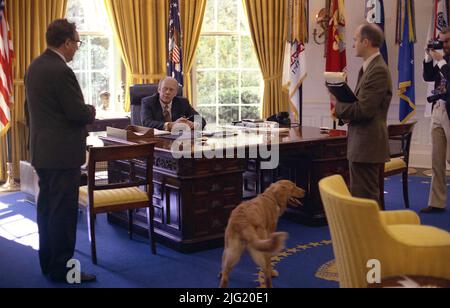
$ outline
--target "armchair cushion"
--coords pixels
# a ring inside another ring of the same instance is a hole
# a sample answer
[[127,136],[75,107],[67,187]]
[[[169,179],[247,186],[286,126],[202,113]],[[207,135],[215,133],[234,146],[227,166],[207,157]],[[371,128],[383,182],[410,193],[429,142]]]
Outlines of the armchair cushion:
[[[388,229],[392,236],[399,242],[411,247],[420,248],[435,248],[440,246],[450,248],[450,233],[440,229],[434,227],[421,225],[393,225],[388,227]],[[431,260],[428,261],[432,262]]]
[[407,165],[403,158],[395,158],[385,164],[385,173],[389,173],[395,170],[399,170],[402,169],[407,168]]
[[[146,202],[149,200],[146,192],[143,191],[136,187],[130,188],[116,189],[108,190],[104,190],[94,191],[94,207],[97,208],[111,206],[121,204],[140,202]],[[88,190],[86,186],[80,188],[79,193],[79,203],[83,206],[88,207]]]

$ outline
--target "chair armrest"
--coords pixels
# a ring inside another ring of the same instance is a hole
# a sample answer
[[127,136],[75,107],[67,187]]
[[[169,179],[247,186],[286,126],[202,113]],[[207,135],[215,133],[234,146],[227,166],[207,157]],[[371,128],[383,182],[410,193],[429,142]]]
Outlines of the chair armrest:
[[396,211],[380,212],[380,218],[382,222],[386,225],[407,224],[420,225],[420,218],[415,212],[407,210],[402,210],[400,211]]

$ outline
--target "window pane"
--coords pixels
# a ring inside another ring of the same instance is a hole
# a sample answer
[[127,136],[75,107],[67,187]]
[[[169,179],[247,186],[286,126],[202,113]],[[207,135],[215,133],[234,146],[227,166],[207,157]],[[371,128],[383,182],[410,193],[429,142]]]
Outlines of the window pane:
[[213,124],[217,123],[216,111],[216,107],[198,107],[197,110],[202,117],[206,120],[207,124]]
[[235,121],[239,121],[239,108],[238,106],[234,107],[229,106],[227,107],[219,107],[219,113],[220,117],[219,122],[221,125],[230,124]]
[[238,55],[238,40],[236,36],[231,37],[218,37],[219,49],[219,67],[226,68],[237,68],[239,63]]
[[74,59],[69,65],[74,71],[81,70],[88,70],[88,46],[87,42],[88,40],[87,36],[80,36],[80,40],[84,42],[84,43],[81,47],[76,53]]
[[92,37],[91,39],[91,43],[92,69],[97,70],[103,70],[108,69],[109,53],[110,42],[108,37]]
[[217,1],[218,8],[218,12],[221,12],[218,15],[218,32],[234,31],[233,32],[237,31],[238,17],[238,4],[236,0],[223,0]]
[[260,95],[262,86],[261,83],[261,77],[259,72],[243,72],[241,78],[241,103],[246,105],[251,104],[257,105],[261,103]]
[[242,104],[251,104],[255,105],[260,104],[259,88],[251,87],[247,88],[242,88],[242,94],[241,98],[242,100]]
[[260,72],[256,71],[252,71],[248,72],[242,72],[241,79],[241,87],[258,87],[258,89],[261,85],[261,76]]
[[210,105],[216,103],[216,72],[198,72],[197,75],[198,103],[197,105]]
[[249,30],[247,17],[244,13],[242,0],[208,0],[202,31],[196,54],[196,81],[195,88],[199,107],[204,108],[208,107],[212,114],[217,111],[216,123],[226,124],[239,120],[240,115],[250,118],[259,118],[261,109],[261,97],[263,84],[259,64],[253,46]]
[[226,104],[239,104],[239,73],[225,72],[223,73],[219,73],[219,104],[223,105]]
[[201,37],[197,49],[197,53],[196,58],[197,62],[196,65],[198,69],[211,68],[216,68],[216,58],[215,54],[216,46],[216,37]]
[[69,21],[76,23],[78,32],[83,32],[87,31],[94,32],[103,32],[107,33],[111,32],[103,2],[104,1],[94,0],[96,1],[88,0],[69,0],[67,10],[66,16]]
[[208,0],[205,12],[202,28],[202,32],[207,32],[214,31],[216,30],[215,13],[215,1],[213,0]]
[[249,106],[247,107],[242,107],[242,112],[241,110],[242,115],[242,119],[259,119],[261,116],[260,112],[260,108],[255,106]]
[[75,72],[76,77],[79,83],[82,90],[85,102],[85,103],[89,103],[89,99],[88,86],[89,82],[88,77],[88,73],[86,72]]
[[103,91],[108,91],[109,89],[109,78],[108,74],[104,73],[93,73],[92,76],[92,99],[93,105],[98,107],[101,106],[100,93]]
[[[76,54],[74,60],[69,64],[73,69],[78,79],[84,95],[86,103],[96,106],[100,106],[100,100],[99,95],[101,91],[107,91],[111,93],[111,97],[115,97],[116,93],[114,86],[116,71],[119,67],[116,58],[115,50],[112,45],[112,34],[103,0],[68,0],[68,6],[66,16],[70,22],[76,22],[80,38],[83,44]],[[115,110],[116,106],[112,105],[110,110]],[[112,103],[116,103],[115,99],[111,99]]]
[[241,39],[241,67],[246,68],[259,68],[259,64],[255,53],[252,40],[250,36],[243,36]]

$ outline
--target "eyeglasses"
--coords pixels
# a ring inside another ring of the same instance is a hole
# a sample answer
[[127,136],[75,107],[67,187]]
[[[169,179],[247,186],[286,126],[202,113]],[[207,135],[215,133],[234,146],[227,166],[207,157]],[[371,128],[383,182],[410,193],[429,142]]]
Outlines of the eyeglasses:
[[71,39],[73,42],[77,43],[79,49],[81,46],[82,46],[83,42],[79,40],[75,40]]

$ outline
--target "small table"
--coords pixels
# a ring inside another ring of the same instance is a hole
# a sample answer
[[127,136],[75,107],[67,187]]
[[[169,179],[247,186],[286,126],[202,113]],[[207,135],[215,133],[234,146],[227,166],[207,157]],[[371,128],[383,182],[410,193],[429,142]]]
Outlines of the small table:
[[423,276],[396,276],[384,278],[380,284],[372,284],[367,287],[371,288],[450,288],[450,280],[442,278],[429,277]]

